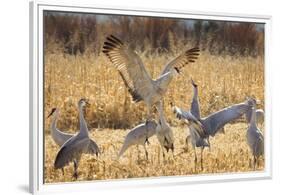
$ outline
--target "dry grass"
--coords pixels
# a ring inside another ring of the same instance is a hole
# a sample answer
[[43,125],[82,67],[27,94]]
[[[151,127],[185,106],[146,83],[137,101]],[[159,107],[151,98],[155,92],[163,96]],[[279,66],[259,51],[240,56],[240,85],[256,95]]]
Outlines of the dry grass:
[[[45,58],[45,115],[49,113],[52,107],[62,108],[59,123],[59,128],[71,130],[74,132],[77,128],[77,102],[82,97],[90,98],[91,106],[87,113],[87,119],[89,126],[95,128],[99,127],[110,128],[130,128],[144,120],[146,113],[146,108],[143,103],[135,104],[131,102],[131,98],[128,93],[120,77],[109,61],[104,55],[96,56],[80,56],[76,57],[67,55],[57,54],[47,54]],[[264,73],[263,58],[219,56],[213,56],[207,53],[202,52],[198,61],[185,68],[181,75],[172,82],[165,98],[165,111],[168,119],[172,124],[176,125],[177,123],[168,105],[172,102],[181,107],[189,107],[192,94],[192,88],[190,82],[191,77],[199,86],[199,93],[202,112],[203,116],[229,105],[244,101],[247,96],[253,96],[260,100],[263,108],[264,102]],[[141,56],[150,74],[155,78],[159,75],[165,63],[170,60],[173,56],[162,55],[148,56],[143,52]],[[45,127],[47,134],[49,131],[49,121],[47,121]]]
[[[129,129],[145,120],[146,109],[143,103],[137,104],[131,103],[131,99],[118,74],[104,55],[79,56],[75,57],[61,54],[54,54],[48,53],[45,57],[45,117],[52,107],[58,107],[61,111],[58,127],[69,132],[76,132],[78,125],[77,102],[82,96],[90,99],[91,107],[86,110],[86,118],[90,128],[95,130],[90,132],[92,137],[103,150],[101,157],[97,160],[93,156],[83,155],[79,168],[80,180],[106,179],[174,175],[183,175],[205,173],[246,172],[251,170],[249,163],[251,158],[245,138],[247,125],[243,123],[236,123],[226,126],[226,135],[219,135],[211,139],[212,151],[204,150],[204,171],[194,170],[193,154],[191,151],[178,155],[174,160],[170,155],[167,160],[163,162],[159,144],[154,136],[149,147],[149,162],[144,161],[144,156],[142,152],[139,159],[136,147],[131,148],[119,162],[114,160],[128,131],[117,129]],[[204,116],[219,109],[245,100],[246,96],[253,96],[260,100],[263,108],[264,102],[264,73],[263,58],[220,56],[213,56],[203,51],[198,61],[185,69],[180,77],[176,78],[171,84],[165,99],[165,112],[169,123],[174,127],[176,154],[182,152],[186,135],[185,129],[173,115],[167,103],[172,102],[181,107],[189,108],[192,92],[190,81],[190,76],[198,83],[202,115]],[[45,119],[45,182],[55,182],[72,181],[73,166],[67,166],[64,177],[59,170],[55,171],[53,167],[54,158],[59,148],[55,144],[50,136],[50,119]],[[142,58],[150,74],[155,78],[172,55],[149,55],[141,53]],[[262,162],[259,170],[264,167]]]
[[[96,157],[89,155],[82,156],[81,162],[79,168],[79,176],[78,181],[112,179],[129,178],[146,177],[171,176],[197,174],[219,173],[240,172],[247,172],[253,170],[251,165],[252,157],[249,151],[246,142],[246,131],[247,125],[244,123],[236,123],[238,124],[226,125],[226,133],[218,135],[210,140],[212,147],[210,152],[208,148],[204,150],[203,159],[204,170],[201,170],[199,164],[195,169],[194,159],[194,155],[191,145],[186,152],[185,140],[186,132],[186,127],[174,127],[175,141],[175,158],[173,159],[171,153],[166,156],[166,160],[163,159],[160,147],[156,135],[150,139],[150,144],[147,148],[149,153],[149,161],[145,160],[144,149],[140,146],[138,151],[137,146],[133,146],[127,150],[123,157],[118,161],[115,160],[122,145],[122,141],[129,130],[95,129],[91,130],[91,136],[100,146],[102,150],[101,156],[96,161]],[[53,165],[55,156],[59,148],[48,134],[46,137],[45,170],[45,182],[49,183],[56,182],[66,182],[75,181],[72,176],[73,172],[73,168],[72,164],[65,169],[65,175],[62,175],[61,170],[54,170]],[[260,159],[260,165],[258,170],[263,170],[264,166],[264,160]],[[198,157],[201,150],[197,150]]]

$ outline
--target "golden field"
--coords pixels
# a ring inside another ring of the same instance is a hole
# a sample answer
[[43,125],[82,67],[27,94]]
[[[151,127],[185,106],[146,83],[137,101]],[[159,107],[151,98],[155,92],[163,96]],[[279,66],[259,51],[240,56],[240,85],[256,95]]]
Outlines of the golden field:
[[[189,108],[192,95],[192,88],[190,82],[191,76],[199,87],[199,95],[202,117],[227,106],[244,101],[247,96],[252,96],[262,101],[260,107],[264,107],[264,63],[262,57],[220,56],[211,55],[207,52],[202,52],[198,60],[193,64],[188,65],[179,77],[172,82],[165,98],[165,114],[174,131],[175,139],[175,159],[169,154],[164,162],[162,158],[162,153],[156,137],[152,138],[148,147],[149,161],[145,161],[144,153],[141,146],[138,154],[136,147],[131,147],[119,161],[115,160],[125,136],[130,129],[145,121],[146,108],[143,103],[136,104],[131,102],[131,99],[120,77],[109,61],[103,54],[93,55],[73,56],[47,52],[45,56],[45,117],[53,107],[60,108],[60,117],[58,123],[59,129],[74,133],[78,128],[78,119],[77,102],[82,97],[89,98],[91,105],[86,111],[86,116],[91,136],[101,148],[102,153],[98,160],[93,156],[83,155],[79,167],[79,180],[127,178],[172,175],[183,175],[207,173],[217,173],[251,171],[250,162],[251,157],[246,142],[246,134],[247,124],[240,120],[235,123],[226,125],[226,135],[220,134],[211,139],[211,151],[204,149],[204,170],[195,169],[193,152],[190,146],[188,152],[183,152],[185,147],[186,128],[175,118],[169,105],[170,101],[180,107]],[[66,167],[64,177],[60,170],[54,170],[53,165],[55,156],[59,148],[50,137],[50,119],[45,119],[45,183],[56,182],[73,181],[72,175],[73,171],[72,165]],[[150,74],[156,78],[166,63],[178,54],[149,54],[143,51],[140,55]],[[264,165],[262,161],[259,170],[263,170]],[[198,157],[200,152],[198,149]]]
[[[246,142],[246,135],[247,123],[239,123],[225,126],[226,133],[216,135],[216,137],[210,139],[211,145],[211,150],[205,149],[203,155],[203,170],[201,170],[200,163],[200,149],[197,149],[198,164],[196,168],[194,161],[194,153],[190,144],[187,150],[185,143],[187,128],[183,126],[179,127],[173,127],[175,139],[175,158],[170,151],[166,156],[164,161],[161,150],[156,135],[149,139],[150,145],[147,146],[149,160],[146,162],[144,150],[142,146],[137,147],[135,146],[130,147],[118,161],[116,159],[125,136],[130,130],[94,129],[92,129],[90,133],[92,139],[94,139],[100,147],[102,152],[98,158],[90,155],[83,155],[78,169],[79,173],[78,181],[116,179],[147,177],[174,176],[196,174],[222,173],[239,172],[248,172],[253,170],[252,163],[252,157]],[[60,182],[67,182],[76,181],[73,177],[73,163],[65,168],[63,176],[61,171],[53,168],[54,159],[59,148],[52,139],[50,135],[46,135],[45,168],[45,183]],[[263,170],[264,166],[264,160],[260,158],[258,170]]]

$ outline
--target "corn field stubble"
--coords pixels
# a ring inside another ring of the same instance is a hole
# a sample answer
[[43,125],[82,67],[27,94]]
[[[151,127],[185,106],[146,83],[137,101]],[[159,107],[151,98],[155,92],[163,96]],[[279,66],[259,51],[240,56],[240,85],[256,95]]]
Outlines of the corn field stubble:
[[[202,116],[206,116],[211,113],[230,105],[244,101],[247,96],[252,96],[262,101],[260,107],[264,108],[264,65],[262,57],[220,56],[211,55],[207,52],[202,52],[196,63],[188,65],[177,78],[173,80],[164,100],[166,118],[173,128],[175,139],[175,154],[179,154],[173,159],[170,153],[164,162],[162,152],[155,136],[150,139],[151,144],[147,147],[150,161],[146,162],[142,146],[129,148],[120,160],[116,161],[117,155],[122,145],[124,138],[131,128],[145,121],[146,108],[143,103],[136,104],[131,102],[131,98],[117,72],[107,58],[103,54],[97,55],[70,56],[57,53],[46,53],[45,58],[45,117],[53,107],[61,108],[58,123],[58,128],[67,132],[76,133],[78,128],[78,119],[77,102],[83,96],[90,100],[91,106],[85,112],[91,136],[101,148],[102,153],[97,160],[95,156],[83,155],[78,169],[80,181],[91,180],[144,177],[174,175],[185,175],[207,173],[245,172],[252,171],[251,163],[252,158],[246,142],[246,135],[247,125],[242,119],[226,126],[226,135],[220,134],[211,139],[211,152],[208,148],[204,150],[204,169],[200,171],[200,165],[195,170],[194,161],[194,156],[191,146],[186,152],[185,140],[187,133],[186,126],[176,119],[169,105],[170,101],[180,107],[189,109],[192,96],[192,88],[190,82],[191,77],[199,85],[199,97]],[[45,167],[44,174],[46,183],[72,181],[73,168],[72,164],[66,167],[64,176],[60,170],[54,170],[53,163],[59,148],[52,139],[50,133],[50,119],[45,119]],[[160,54],[151,55],[143,51],[140,55],[148,71],[153,78],[157,77],[166,63],[176,55]],[[264,160],[260,160],[259,171],[264,169]],[[199,157],[200,150],[196,153]]]

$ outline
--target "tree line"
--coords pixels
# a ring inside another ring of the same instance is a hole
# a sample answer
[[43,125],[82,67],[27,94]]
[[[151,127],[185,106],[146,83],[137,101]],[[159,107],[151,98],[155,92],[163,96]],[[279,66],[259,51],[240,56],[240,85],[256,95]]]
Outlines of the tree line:
[[46,11],[44,14],[44,26],[45,48],[47,52],[58,52],[58,50],[64,53],[72,55],[83,55],[87,53],[94,53],[98,55],[101,51],[103,42],[108,34],[113,34],[124,40],[130,41],[132,46],[139,50],[153,53],[176,52],[187,45],[193,46],[196,45],[214,55],[220,55],[224,54],[231,55],[241,55],[245,56],[250,55],[252,56],[263,55],[264,51],[264,29],[262,24],[239,22],[190,20],[167,18],[144,17],[134,16],[105,15],[65,13],[52,12]]

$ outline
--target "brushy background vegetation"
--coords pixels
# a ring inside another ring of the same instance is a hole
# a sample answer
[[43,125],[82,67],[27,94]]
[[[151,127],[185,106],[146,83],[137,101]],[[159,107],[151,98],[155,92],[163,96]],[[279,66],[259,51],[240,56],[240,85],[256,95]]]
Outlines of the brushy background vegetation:
[[[112,149],[115,156],[127,131],[118,131],[118,129],[129,129],[144,121],[146,114],[146,106],[142,103],[137,104],[133,103],[120,77],[110,62],[101,51],[106,36],[113,34],[125,41],[131,42],[131,46],[138,52],[152,77],[156,79],[165,64],[184,50],[198,45],[202,51],[198,61],[185,68],[181,75],[172,82],[165,98],[165,113],[170,124],[178,131],[182,133],[175,133],[177,142],[176,146],[178,151],[182,147],[185,134],[185,130],[178,130],[181,124],[174,116],[169,105],[170,101],[181,107],[189,108],[192,95],[191,78],[199,85],[199,97],[203,117],[226,106],[244,101],[247,96],[252,96],[260,100],[262,109],[264,105],[264,33],[262,24],[191,20],[179,20],[158,18],[114,16],[45,12],[44,20],[45,72],[45,117],[55,107],[60,108],[59,128],[73,133],[78,130],[78,121],[77,102],[82,97],[89,98],[91,105],[86,111],[86,118],[90,129],[98,130],[92,133],[95,139],[104,149],[104,163],[120,163],[112,161],[113,155],[108,150],[107,145],[117,142]],[[245,140],[246,126],[243,122],[236,127],[242,127],[243,130],[236,130],[234,126],[228,126],[230,139],[237,148],[222,149],[231,142],[224,137],[214,140],[214,149],[205,156],[208,159],[211,155],[219,164],[221,157],[225,159],[234,158],[233,162],[227,162],[220,168],[207,160],[211,169],[206,169],[203,173],[235,171],[249,171],[249,155]],[[50,137],[50,119],[45,119],[46,151],[45,177],[47,182],[70,181],[71,177],[58,176],[59,172],[54,171],[52,165],[57,149]],[[164,170],[149,174],[149,170],[156,170],[155,167],[136,164],[127,172],[122,173],[113,168],[116,172],[102,176],[92,176],[93,172],[85,171],[91,178],[85,176],[81,179],[97,179],[169,175],[170,171],[164,174]],[[190,165],[185,171],[180,169],[182,161],[176,160],[170,165],[159,166],[168,171],[165,167],[169,166],[175,175],[194,173]],[[87,161],[82,161],[86,167],[91,166],[96,173],[101,166],[96,167],[93,157],[87,156]],[[133,148],[126,160],[119,167],[136,159]],[[153,156],[157,157],[159,152],[157,142],[152,143]],[[141,174],[141,169],[146,169],[146,175]],[[193,157],[188,155],[189,163]],[[89,160],[91,165],[86,165]],[[186,129],[183,125],[180,129]]]

